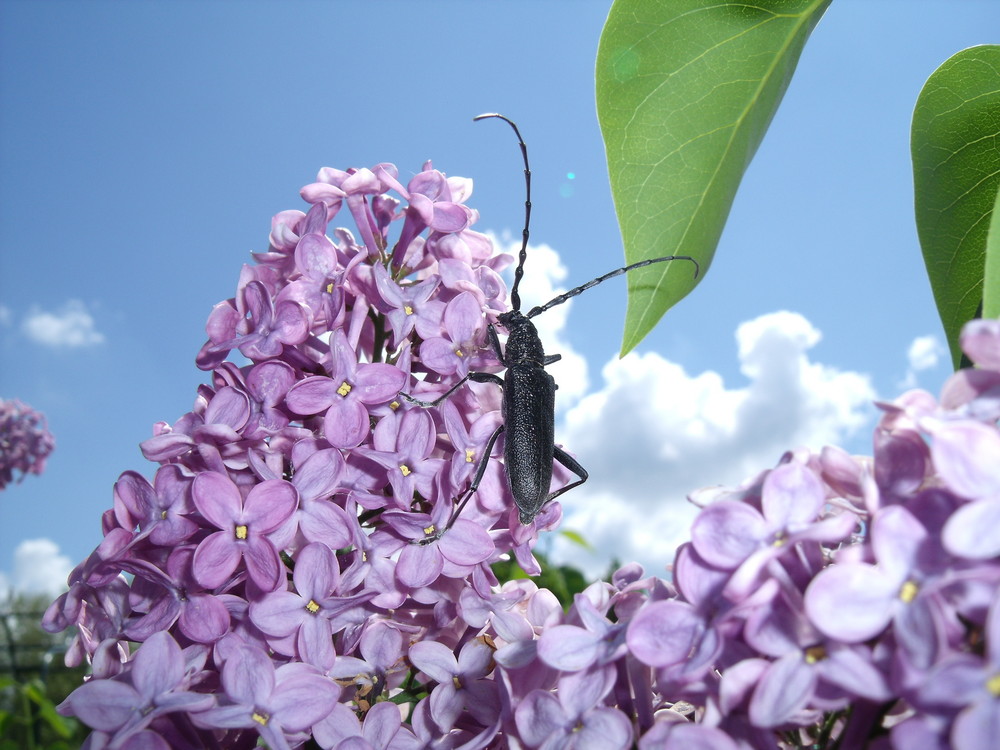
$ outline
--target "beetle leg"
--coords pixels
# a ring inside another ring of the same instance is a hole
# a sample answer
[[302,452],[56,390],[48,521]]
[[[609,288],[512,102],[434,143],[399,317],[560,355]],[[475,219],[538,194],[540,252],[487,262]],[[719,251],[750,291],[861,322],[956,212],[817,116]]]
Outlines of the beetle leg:
[[569,484],[561,488],[550,494],[546,500],[546,504],[567,491],[576,487],[587,481],[589,474],[580,463],[558,446],[554,446],[554,458],[567,469],[578,476],[579,480]]

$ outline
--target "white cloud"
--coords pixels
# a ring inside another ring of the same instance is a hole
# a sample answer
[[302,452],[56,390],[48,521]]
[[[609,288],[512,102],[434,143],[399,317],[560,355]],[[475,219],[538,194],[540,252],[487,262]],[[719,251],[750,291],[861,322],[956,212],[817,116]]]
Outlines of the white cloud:
[[905,375],[899,384],[901,390],[917,387],[917,373],[934,368],[940,363],[941,359],[947,352],[945,347],[935,335],[926,335],[914,339],[909,346],[907,353],[908,368]]
[[785,450],[801,446],[817,449],[826,444],[840,442],[870,422],[875,392],[866,376],[810,361],[807,352],[820,340],[820,333],[802,315],[783,311],[765,315],[740,325],[736,333],[738,354],[748,385],[728,388],[719,374],[710,371],[690,376],[681,366],[653,353],[628,355],[622,360],[612,359],[603,367],[603,387],[583,398],[568,412],[556,435],[590,473],[590,481],[562,497],[567,527],[579,531],[598,551],[590,555],[564,538],[557,537],[551,554],[559,561],[573,564],[592,574],[605,572],[611,557],[642,562],[649,572],[662,573],[678,544],[686,539],[695,510],[684,498],[698,487],[721,484],[734,485],[776,462]]
[[34,307],[22,323],[22,330],[28,338],[38,343],[55,348],[67,347],[74,348],[101,344],[105,336],[96,330],[94,319],[80,300],[70,300],[57,312],[48,312]]
[[909,348],[907,354],[909,365],[912,370],[917,371],[929,369],[937,365],[945,351],[943,346],[935,336],[929,335],[915,338]]
[[46,538],[23,540],[14,551],[12,572],[8,574],[0,571],[0,590],[5,596],[12,590],[20,593],[45,594],[54,598],[66,589],[66,580],[73,567],[69,557],[60,554],[58,545]]

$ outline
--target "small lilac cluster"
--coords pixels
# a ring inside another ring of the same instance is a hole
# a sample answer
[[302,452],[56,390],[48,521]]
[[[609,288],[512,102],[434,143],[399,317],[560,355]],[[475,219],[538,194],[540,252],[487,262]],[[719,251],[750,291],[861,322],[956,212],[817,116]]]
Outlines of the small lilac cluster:
[[[48,630],[78,626],[68,661],[91,661],[93,676],[59,707],[92,727],[87,750],[252,747],[261,741],[274,750],[305,745],[340,750],[431,748],[686,748],[863,747],[872,738],[883,747],[984,748],[1000,718],[1000,431],[1000,323],[979,322],[966,328],[965,349],[981,367],[954,375],[940,401],[913,391],[885,410],[876,432],[874,459],[858,459],[830,447],[817,454],[797,451],[737,490],[698,495],[702,510],[667,582],[630,564],[578,594],[568,610],[528,579],[499,582],[490,565],[512,554],[529,575],[540,571],[531,550],[539,532],[559,523],[560,507],[552,502],[527,527],[519,523],[498,454],[491,458],[479,489],[457,519],[453,513],[501,420],[499,388],[468,382],[435,408],[419,408],[400,393],[431,402],[467,373],[501,369],[487,344],[486,323],[507,308],[506,292],[489,239],[469,228],[479,216],[465,205],[472,183],[426,167],[404,186],[394,166],[324,171],[301,193],[312,209],[275,216],[268,249],[243,269],[235,297],[213,308],[198,364],[213,373],[191,412],[141,444],[145,457],[160,464],[151,483],[135,471],[120,475],[98,549],[70,575],[70,589],[45,613]],[[359,234],[326,226],[346,205]],[[227,361],[235,350],[247,364]]]
[[44,471],[47,459],[55,446],[55,441],[48,429],[44,415],[16,399],[8,400],[0,400],[0,491],[13,482],[20,482],[29,472],[39,475]]

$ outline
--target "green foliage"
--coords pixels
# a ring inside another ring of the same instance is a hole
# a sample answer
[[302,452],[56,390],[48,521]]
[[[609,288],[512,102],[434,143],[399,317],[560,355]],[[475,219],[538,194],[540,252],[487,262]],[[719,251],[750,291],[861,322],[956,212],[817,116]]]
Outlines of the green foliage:
[[[710,264],[737,188],[785,92],[805,42],[831,0],[761,0],[752,4],[723,0],[615,0],[599,42],[596,76],[598,114],[605,142],[611,184],[628,263],[671,254],[690,255],[700,262],[702,279]],[[629,274],[629,299],[622,354],[634,348],[669,308],[697,285],[689,263],[656,264]]]
[[983,317],[990,318],[1000,317],[1000,190],[998,190],[991,214],[990,225],[987,238],[983,285]]
[[83,680],[84,669],[68,669],[62,666],[62,655],[65,649],[66,636],[49,634],[40,627],[41,614],[48,602],[46,597],[31,597],[20,595],[5,602],[0,611],[0,750],[22,750],[26,748],[45,748],[49,750],[69,750],[80,746],[90,731],[77,720],[59,715],[54,708]]
[[[962,326],[968,320],[983,315],[1000,315],[999,288],[984,289],[983,281],[987,268],[987,235],[1000,181],[1000,45],[969,48],[949,58],[929,77],[918,98],[912,120],[911,145],[914,174],[916,221],[926,267],[955,367],[959,366],[962,354],[957,340]],[[996,277],[998,259],[992,259],[990,273]]]

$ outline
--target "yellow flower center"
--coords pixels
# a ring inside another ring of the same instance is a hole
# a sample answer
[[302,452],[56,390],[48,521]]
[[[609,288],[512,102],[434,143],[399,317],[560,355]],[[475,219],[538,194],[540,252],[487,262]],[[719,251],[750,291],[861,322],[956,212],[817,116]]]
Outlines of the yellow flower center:
[[405,305],[403,309],[406,315],[411,315],[414,313],[414,309],[409,305]]
[[1000,672],[987,679],[986,686],[987,690],[994,696],[1000,698]]
[[464,353],[459,349],[456,349],[455,352],[456,355],[460,357],[464,357]]
[[254,711],[251,716],[252,720],[258,723],[263,726],[266,726],[269,720],[269,715],[261,713]]
[[345,397],[349,394],[353,387],[346,381],[344,381],[337,390],[337,392],[340,396]]
[[430,536],[435,532],[436,528],[433,524],[429,526],[424,528],[423,530],[426,536]]
[[405,464],[401,464],[399,468],[401,472],[404,477],[409,475],[410,473],[411,475],[411,470]]
[[314,600],[310,599],[305,608],[311,613],[314,614],[319,611],[320,607]]
[[902,586],[899,592],[899,598],[905,603],[911,603],[919,591],[918,585],[912,581],[907,581]]
[[237,525],[235,528],[235,535],[236,539],[243,540],[247,538],[248,531],[248,527],[245,525]]
[[466,463],[473,463],[475,458],[475,454],[473,450],[467,448],[465,452],[466,458]]
[[400,406],[400,402],[393,400],[389,405],[389,406],[392,411],[396,411]]
[[821,645],[816,645],[805,650],[804,657],[806,663],[813,664],[825,659],[827,655],[825,648]]

